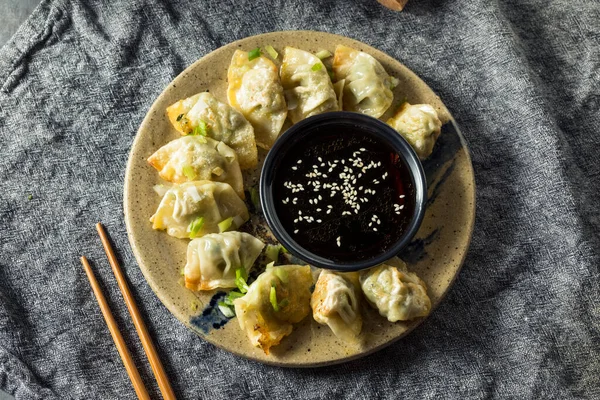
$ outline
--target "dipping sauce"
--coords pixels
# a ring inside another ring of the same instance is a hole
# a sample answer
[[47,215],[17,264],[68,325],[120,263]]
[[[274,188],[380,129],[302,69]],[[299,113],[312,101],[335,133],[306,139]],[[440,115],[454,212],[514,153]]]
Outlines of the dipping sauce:
[[274,176],[273,187],[276,213],[287,232],[298,244],[314,254],[338,262],[352,262],[374,258],[392,247],[403,235],[411,221],[415,207],[415,191],[409,170],[391,146],[379,138],[349,126],[337,127],[332,125],[315,129],[312,134],[289,150]]

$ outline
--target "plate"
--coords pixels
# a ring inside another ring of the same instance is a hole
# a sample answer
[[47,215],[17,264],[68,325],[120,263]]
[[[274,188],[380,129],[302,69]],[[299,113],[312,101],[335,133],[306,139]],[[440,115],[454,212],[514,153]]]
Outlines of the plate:
[[[210,343],[237,355],[265,363],[293,367],[310,367],[334,364],[360,357],[378,350],[401,338],[421,323],[423,319],[406,322],[390,323],[367,305],[363,304],[364,321],[361,346],[350,347],[339,341],[327,326],[318,325],[310,316],[295,326],[293,333],[272,349],[268,356],[260,349],[253,347],[235,319],[226,319],[215,305],[226,293],[219,290],[196,294],[183,286],[180,271],[185,264],[187,241],[170,237],[166,233],[153,230],[149,220],[161,200],[152,187],[161,181],[157,173],[145,160],[161,146],[180,136],[171,125],[164,110],[173,102],[203,91],[210,91],[221,101],[226,102],[227,70],[235,49],[249,50],[270,44],[281,54],[286,45],[313,52],[326,49],[332,52],[339,43],[370,54],[380,61],[389,74],[400,80],[394,91],[394,102],[382,120],[389,118],[405,98],[410,104],[429,103],[435,107],[443,123],[442,133],[431,157],[423,162],[428,182],[428,199],[427,211],[420,229],[408,248],[400,255],[427,285],[433,312],[451,286],[463,263],[473,230],[475,203],[474,175],[467,147],[451,115],[438,96],[416,75],[395,59],[359,41],[328,33],[309,31],[283,31],[263,34],[243,39],[221,47],[195,62],[170,83],[154,103],[142,123],[132,146],[126,170],[124,192],[124,211],[129,240],[138,263],[149,285],[169,311],[184,324]],[[255,229],[262,221],[255,215],[248,226],[263,237],[270,235],[268,229]],[[259,167],[245,175],[246,185],[255,185],[258,181]]]

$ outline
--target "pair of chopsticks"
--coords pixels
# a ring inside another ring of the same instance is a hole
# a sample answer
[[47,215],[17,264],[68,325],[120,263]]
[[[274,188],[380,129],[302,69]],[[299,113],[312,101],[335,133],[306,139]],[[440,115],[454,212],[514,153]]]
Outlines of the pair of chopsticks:
[[[103,227],[99,222],[96,227],[108,259],[129,312],[157,382],[163,398],[168,400],[175,399],[175,396],[151,338],[131,293]],[[136,393],[139,399],[150,399],[149,395],[132,358],[104,296],[86,257],[82,256],[81,261],[108,327]]]

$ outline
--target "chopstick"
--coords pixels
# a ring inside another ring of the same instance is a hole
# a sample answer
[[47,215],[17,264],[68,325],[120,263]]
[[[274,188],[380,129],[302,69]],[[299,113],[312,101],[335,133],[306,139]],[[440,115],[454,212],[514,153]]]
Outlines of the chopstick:
[[150,400],[150,397],[141,378],[141,377],[127,348],[124,340],[120,332],[106,300],[96,279],[89,263],[85,256],[81,256],[81,261],[92,288],[110,332],[114,342],[120,355],[133,386],[139,400],[140,399],[146,399]]
[[135,327],[149,361],[163,398],[167,400],[176,400],[175,396],[165,371],[150,336],[148,331],[127,284],[109,240],[101,223],[97,223],[96,227],[119,287],[121,291]]

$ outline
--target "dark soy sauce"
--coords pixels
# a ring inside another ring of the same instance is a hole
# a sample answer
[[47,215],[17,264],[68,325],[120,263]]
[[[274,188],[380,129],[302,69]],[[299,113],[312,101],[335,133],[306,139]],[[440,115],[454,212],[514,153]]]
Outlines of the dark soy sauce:
[[276,212],[282,224],[293,239],[308,251],[325,258],[339,262],[350,262],[370,259],[386,251],[402,236],[411,220],[415,206],[414,186],[408,169],[390,145],[376,137],[350,126],[328,126],[318,128],[288,152],[275,175],[274,194]]

